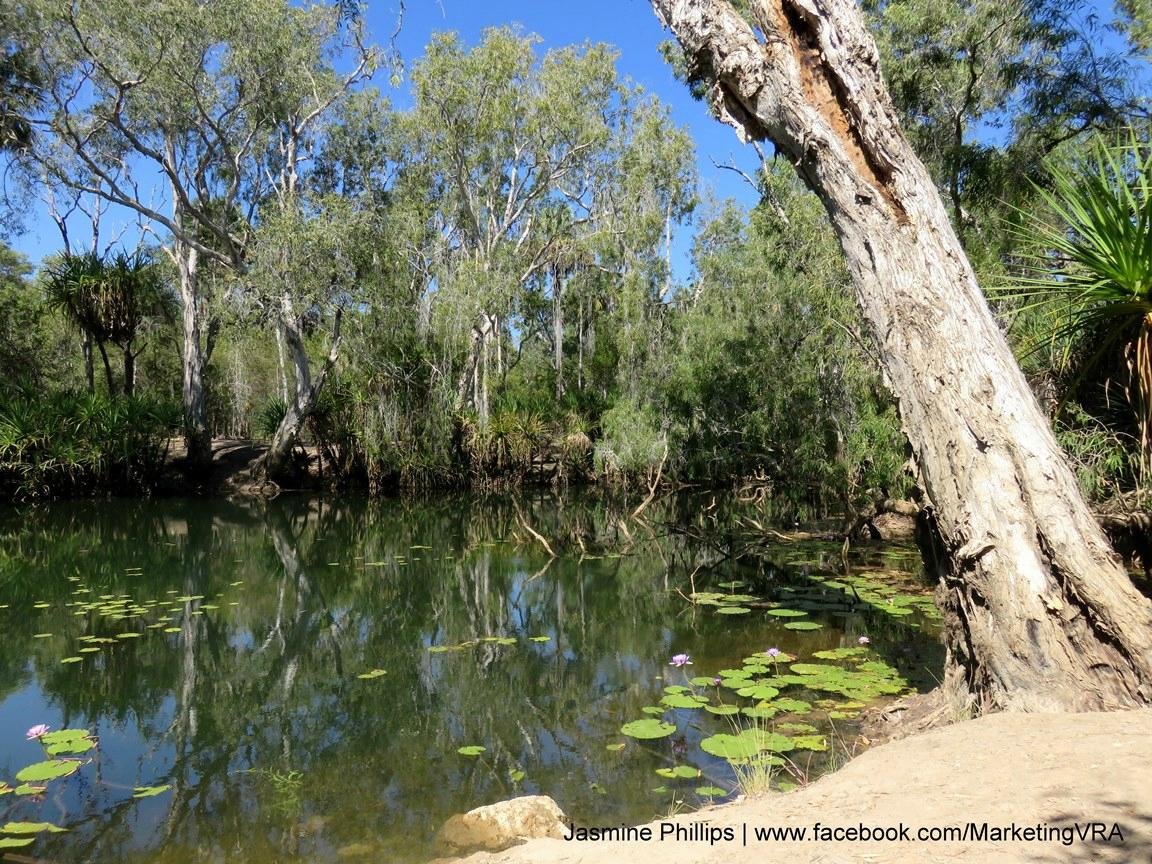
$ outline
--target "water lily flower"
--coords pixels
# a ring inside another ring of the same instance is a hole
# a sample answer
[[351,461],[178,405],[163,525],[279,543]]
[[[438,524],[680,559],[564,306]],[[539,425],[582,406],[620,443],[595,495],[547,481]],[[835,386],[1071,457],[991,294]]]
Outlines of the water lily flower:
[[714,686],[720,686],[722,683],[722,678],[718,677],[714,677],[713,682]]
[[774,659],[780,655],[781,653],[779,649],[775,647],[771,647],[764,652],[767,656]]
[[49,731],[50,727],[45,724],[37,724],[29,729],[26,734],[27,740],[34,740],[38,739]]
[[693,665],[689,655],[684,653],[673,655],[670,665],[680,668],[689,665]]
[[859,645],[864,646],[870,644],[870,638],[866,635],[861,635],[857,640]]

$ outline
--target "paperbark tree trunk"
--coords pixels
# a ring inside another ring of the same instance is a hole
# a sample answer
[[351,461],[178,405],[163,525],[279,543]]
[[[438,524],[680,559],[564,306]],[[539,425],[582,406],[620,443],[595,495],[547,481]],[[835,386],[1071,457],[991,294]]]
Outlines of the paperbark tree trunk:
[[207,425],[206,404],[203,379],[205,363],[201,335],[200,293],[198,283],[199,251],[183,241],[175,240],[174,253],[179,269],[179,285],[182,308],[183,343],[182,348],[182,394],[185,437],[188,463],[191,468],[203,468],[211,463],[211,441]]
[[852,0],[749,0],[750,22],[723,0],[651,0],[655,11],[685,49],[691,73],[707,84],[713,109],[746,140],[772,140],[823,202],[832,220],[852,275],[858,302],[880,355],[950,558],[937,593],[945,614],[948,655],[945,686],[963,692],[978,708],[1035,711],[1106,709],[1152,702],[1152,604],[1134,589],[1079,492],[1078,486],[976,282],[933,180],[904,137],[882,79],[875,45]]
[[262,460],[261,467],[266,476],[274,480],[287,476],[290,456],[304,423],[314,410],[327,377],[337,361],[342,338],[342,309],[338,307],[334,319],[329,353],[318,375],[313,379],[311,373],[311,362],[308,356],[298,320],[294,313],[291,298],[286,294],[282,297],[280,329],[294,365],[295,377],[295,394],[275,432],[268,450]]

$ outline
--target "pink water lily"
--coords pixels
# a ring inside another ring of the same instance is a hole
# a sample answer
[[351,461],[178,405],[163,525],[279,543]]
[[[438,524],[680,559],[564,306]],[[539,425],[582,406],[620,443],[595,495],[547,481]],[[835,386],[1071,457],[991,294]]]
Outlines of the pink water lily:
[[45,724],[38,724],[28,729],[26,736],[27,740],[37,740],[49,731],[50,727]]
[[688,665],[693,665],[689,655],[685,653],[681,653],[673,656],[669,665],[681,668]]
[[771,647],[764,652],[767,656],[774,659],[780,655],[781,653],[779,649],[775,647]]
[[859,645],[864,646],[870,644],[870,638],[866,635],[861,635],[857,640]]

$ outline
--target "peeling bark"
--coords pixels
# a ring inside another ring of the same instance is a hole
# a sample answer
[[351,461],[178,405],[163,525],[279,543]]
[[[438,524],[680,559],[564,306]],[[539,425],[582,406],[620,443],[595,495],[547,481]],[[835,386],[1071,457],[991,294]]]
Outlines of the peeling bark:
[[937,594],[945,613],[948,655],[945,685],[964,692],[979,709],[1039,711],[1105,709],[1152,702],[1152,605],[1133,587],[1087,507],[1053,435],[987,306],[930,175],[904,138],[881,76],[877,51],[853,0],[750,0],[752,23],[723,0],[651,0],[656,13],[684,47],[693,74],[708,84],[713,110],[746,141],[772,140],[823,202],[831,218],[855,283],[856,298],[876,344],[931,501],[936,525],[949,554]]

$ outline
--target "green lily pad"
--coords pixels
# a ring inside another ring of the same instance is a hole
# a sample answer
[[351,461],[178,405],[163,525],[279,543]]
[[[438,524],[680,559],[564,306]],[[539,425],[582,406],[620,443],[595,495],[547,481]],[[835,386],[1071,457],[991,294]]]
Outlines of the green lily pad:
[[708,702],[707,698],[686,694],[670,694],[665,696],[661,699],[661,703],[671,708],[684,709],[698,709]]
[[765,702],[757,705],[741,709],[741,713],[746,716],[757,719],[769,719],[775,716],[779,713],[780,709],[770,702]]
[[780,698],[774,700],[773,704],[783,712],[795,714],[804,714],[812,711],[812,705],[805,701],[788,697]]
[[622,742],[605,745],[605,749],[612,752],[619,752],[623,750],[626,746],[626,744]]
[[145,798],[157,796],[170,789],[170,785],[166,784],[162,785],[145,787],[136,787],[134,790],[133,798]]
[[60,661],[63,664],[71,664],[81,662],[84,658],[80,656],[72,656],[64,658]]
[[469,745],[458,748],[457,751],[460,755],[471,757],[477,757],[486,751],[486,747],[478,745]]
[[701,749],[705,752],[724,759],[743,759],[757,754],[761,751],[757,742],[741,735],[735,735],[720,733],[701,740]]
[[716,706],[712,705],[705,705],[704,709],[710,713],[723,716],[727,716],[739,713],[739,709],[738,706],[725,704]]
[[551,637],[544,635],[529,637],[529,641],[539,643],[543,643],[551,641]]
[[660,768],[656,769],[656,773],[663,777],[671,779],[695,779],[701,776],[701,771],[693,767],[684,765],[680,765],[670,768]]
[[788,667],[795,673],[801,675],[823,675],[827,674],[836,675],[841,674],[843,670],[838,667],[823,664],[795,663]]
[[779,723],[775,725],[775,730],[783,734],[794,735],[811,734],[817,731],[816,727],[806,723],[798,722],[791,722],[789,723]]
[[68,830],[47,822],[7,822],[0,830],[0,832],[8,834],[25,835],[44,833],[63,833]]
[[79,769],[81,762],[68,760],[48,760],[32,764],[20,770],[16,775],[16,779],[24,783],[42,782],[71,775]]
[[676,731],[676,725],[651,718],[641,719],[624,724],[619,731],[627,736],[639,739],[657,739],[669,736]]
[[721,606],[716,609],[718,614],[733,615],[748,614],[751,610],[750,608],[742,606]]
[[667,707],[661,706],[646,706],[641,709],[642,712],[650,715],[661,716],[668,710]]
[[814,652],[812,656],[820,659],[837,660],[860,656],[867,653],[867,649],[860,647],[843,647],[839,648]]
[[698,676],[690,679],[690,683],[695,686],[702,687],[708,687],[715,686],[715,682],[712,677],[704,676]]
[[0,849],[20,848],[25,847],[33,843],[35,839],[34,837],[0,837]]
[[792,621],[783,625],[785,629],[801,631],[816,630],[821,629],[823,625],[816,622],[808,621]]
[[712,798],[723,797],[729,794],[729,791],[719,787],[713,786],[698,787],[694,790],[697,795],[706,798]]
[[747,670],[748,669],[724,669],[719,671],[718,676],[722,679],[744,679],[752,677],[752,673]]
[[369,680],[381,677],[387,674],[385,670],[377,668],[368,672],[359,674],[357,677],[360,679]]
[[796,748],[814,751],[826,751],[828,747],[826,736],[815,734],[796,736],[792,739]]
[[808,612],[786,608],[777,608],[773,609],[767,610],[767,614],[776,617],[803,617],[808,615]]
[[519,783],[526,778],[526,772],[518,768],[514,768],[509,770],[508,774],[509,778],[512,783]]
[[15,796],[30,796],[42,794],[46,790],[45,786],[29,784],[22,784],[13,789]]
[[47,743],[47,735],[41,737],[41,742],[46,744],[46,754],[50,756],[79,755],[94,749],[97,745],[96,741],[88,736],[57,740],[53,743]]
[[779,689],[765,684],[757,684],[752,686],[742,688],[737,691],[738,695],[756,700],[771,700],[779,695]]

